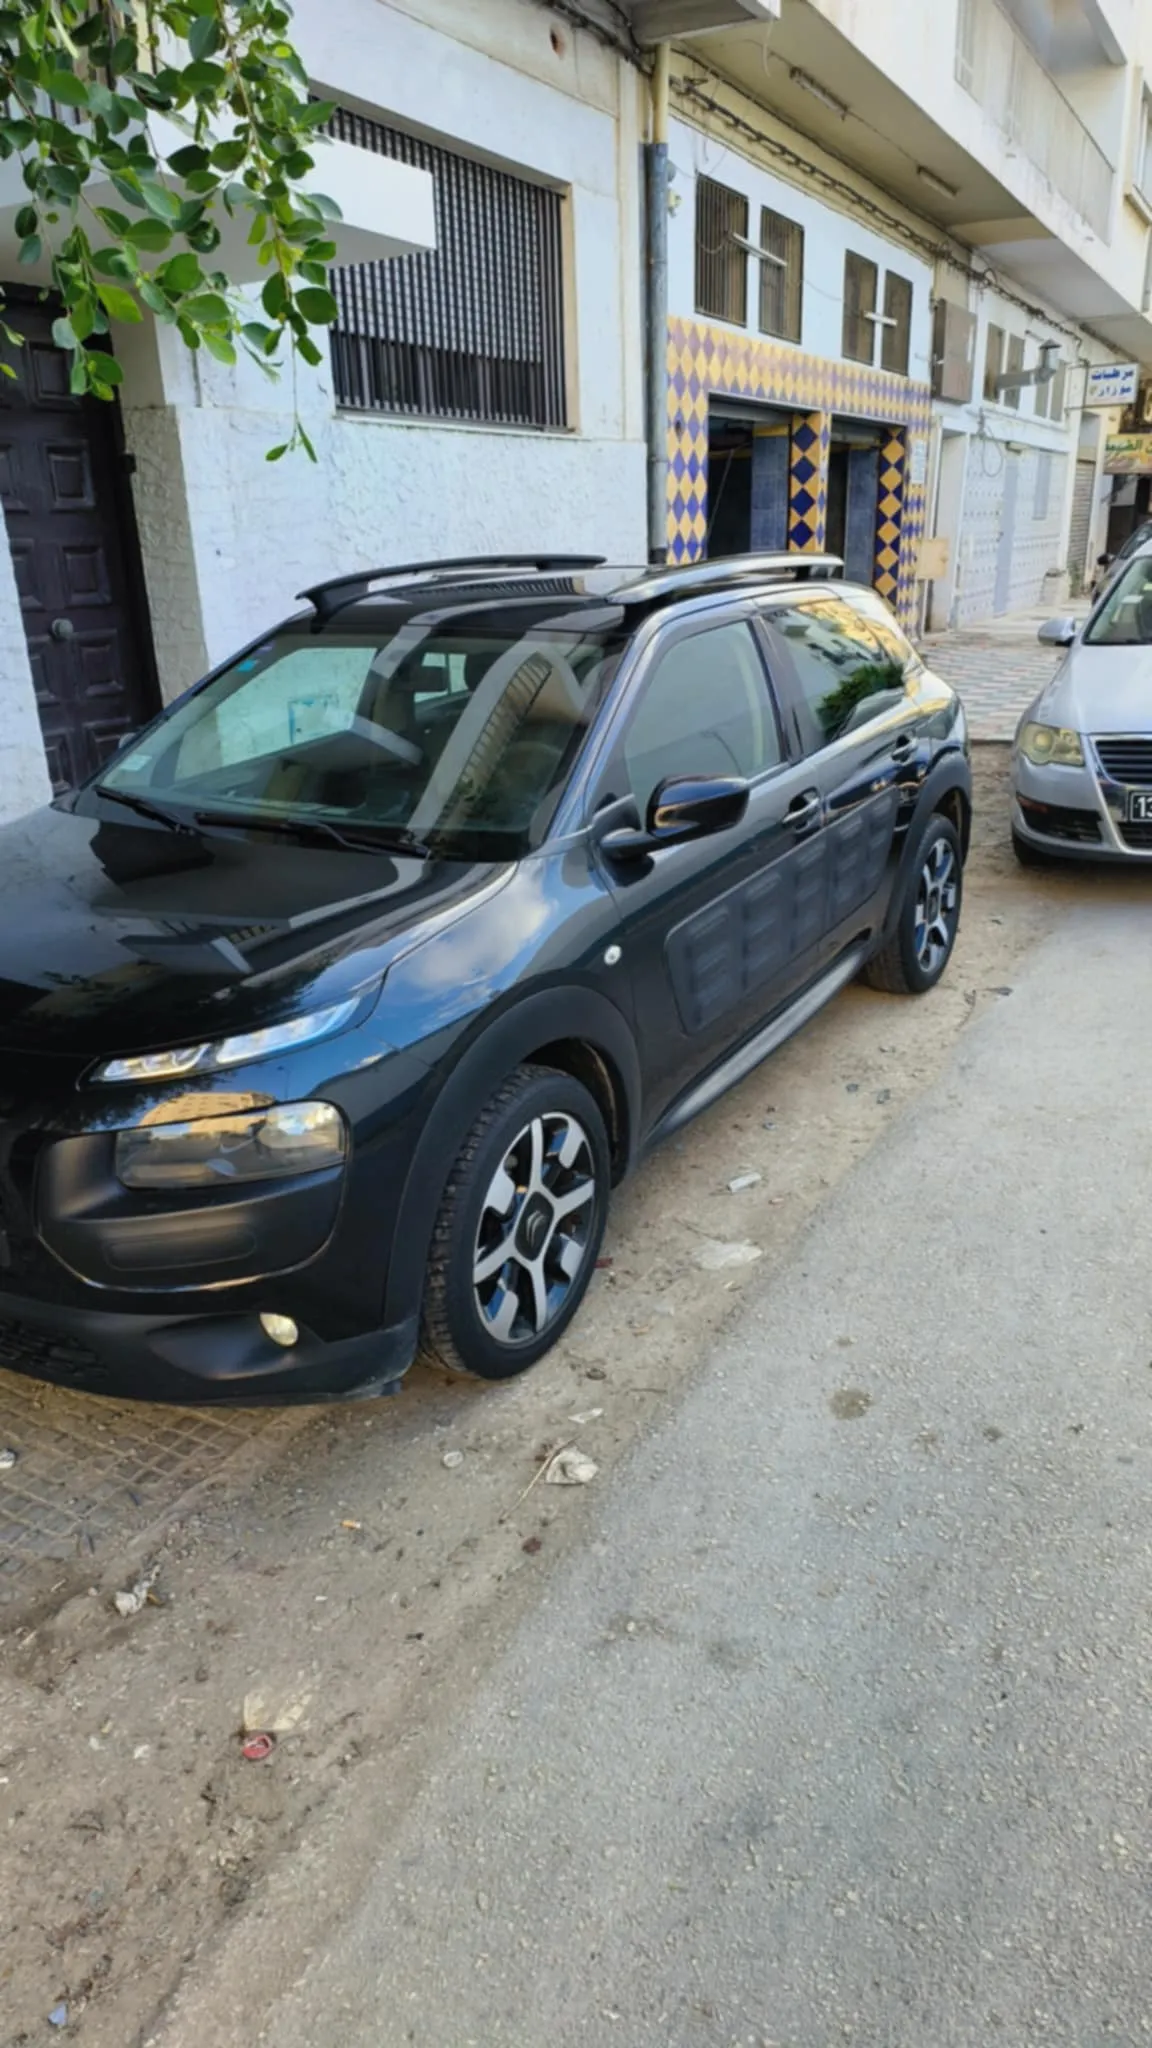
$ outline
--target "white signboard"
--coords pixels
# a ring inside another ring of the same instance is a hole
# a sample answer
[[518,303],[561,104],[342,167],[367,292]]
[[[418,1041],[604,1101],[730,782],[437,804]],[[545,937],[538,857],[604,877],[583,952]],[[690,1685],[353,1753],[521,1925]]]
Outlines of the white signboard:
[[909,456],[909,482],[915,486],[923,487],[927,481],[928,469],[928,442],[924,436],[913,436],[910,441]]
[[1092,366],[1088,369],[1084,402],[1085,407],[1116,407],[1132,405],[1136,400],[1139,374],[1137,364],[1109,364]]

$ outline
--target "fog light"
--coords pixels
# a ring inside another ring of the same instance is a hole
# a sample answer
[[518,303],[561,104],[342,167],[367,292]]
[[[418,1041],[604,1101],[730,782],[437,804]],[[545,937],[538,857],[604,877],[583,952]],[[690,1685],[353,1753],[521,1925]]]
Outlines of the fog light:
[[283,1348],[291,1348],[296,1345],[299,1335],[298,1326],[292,1318],[276,1314],[261,1314],[259,1320],[263,1330],[270,1340]]

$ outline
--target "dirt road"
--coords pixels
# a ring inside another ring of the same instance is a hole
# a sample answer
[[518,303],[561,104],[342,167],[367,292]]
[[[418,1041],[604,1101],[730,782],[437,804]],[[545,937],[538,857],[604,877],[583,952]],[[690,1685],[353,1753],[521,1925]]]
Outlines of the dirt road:
[[[596,1500],[619,1456],[677,1395],[739,1304],[746,1277],[783,1255],[821,1202],[942,1068],[958,1035],[983,1006],[1011,999],[1014,963],[1072,904],[1147,890],[1145,876],[1019,875],[1007,845],[1003,748],[978,758],[978,821],[961,942],[945,984],[920,1004],[852,988],[800,1037],[653,1162],[617,1199],[604,1268],[569,1340],[522,1383],[484,1390],[418,1369],[400,1400],[289,1418],[233,1418],[226,1451],[193,1473],[195,1491],[139,1505],[106,1503],[100,1543],[9,1590],[0,1660],[0,1810],[6,1850],[0,1875],[0,2043],[6,2048],[50,2038],[49,2016],[91,2048],[125,2048],[153,2036],[184,1975],[242,1926],[253,1995],[324,1930],[422,1778],[457,1709],[527,1603],[547,1597],[549,1564],[589,1533]],[[69,1405],[70,1456],[98,1455],[120,1428],[151,1448],[176,1419]],[[539,1484],[547,1449],[575,1441],[600,1467],[589,1488]],[[14,1442],[29,1396],[0,1379],[0,1437],[34,1461],[36,1450]],[[250,1724],[282,1728],[270,1761],[246,1762],[239,1739],[247,1699]],[[156,1571],[153,1595],[137,1615],[121,1618],[112,1597],[144,1568]],[[755,1246],[756,1264],[723,1264],[715,1245]],[[33,1420],[50,1429],[55,1397],[44,1393]],[[744,1174],[761,1177],[736,1194],[727,1185]]]

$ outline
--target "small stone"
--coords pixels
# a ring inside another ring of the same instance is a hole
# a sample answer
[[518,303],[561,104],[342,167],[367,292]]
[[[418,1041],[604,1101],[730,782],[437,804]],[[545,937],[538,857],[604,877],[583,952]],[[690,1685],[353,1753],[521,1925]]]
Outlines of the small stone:
[[12,1447],[5,1447],[0,1450],[0,1471],[9,1471],[17,1464],[18,1454]]
[[453,1470],[459,1468],[464,1463],[464,1453],[458,1450],[449,1450],[443,1454],[442,1464],[446,1469]]

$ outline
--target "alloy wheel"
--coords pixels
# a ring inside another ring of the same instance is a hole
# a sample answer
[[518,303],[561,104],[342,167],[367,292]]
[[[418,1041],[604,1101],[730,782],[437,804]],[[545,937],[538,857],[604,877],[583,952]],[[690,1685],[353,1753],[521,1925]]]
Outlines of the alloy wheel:
[[486,1190],[476,1240],[473,1264],[473,1287],[481,1323],[494,1340],[509,1347],[534,1341],[560,1316],[588,1257],[596,1208],[596,1180],[594,1156],[587,1132],[571,1113],[535,1116],[517,1135]]
[[926,851],[917,886],[914,939],[917,962],[926,974],[934,973],[942,964],[954,943],[959,899],[958,867],[954,847],[942,836],[933,840]]

